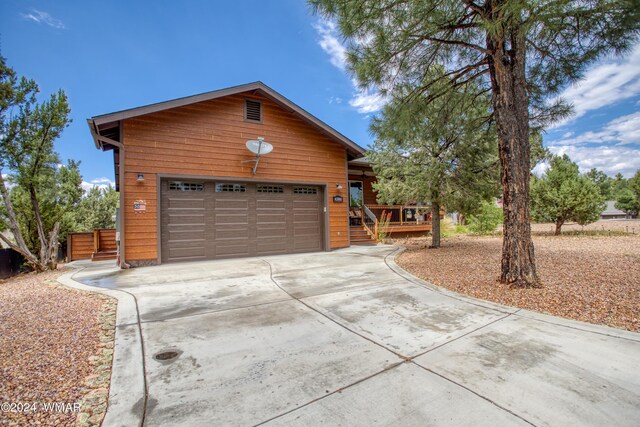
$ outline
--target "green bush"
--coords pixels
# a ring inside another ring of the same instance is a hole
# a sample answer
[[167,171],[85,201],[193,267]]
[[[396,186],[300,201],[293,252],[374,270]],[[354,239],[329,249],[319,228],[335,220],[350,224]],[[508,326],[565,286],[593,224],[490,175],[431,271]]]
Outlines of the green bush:
[[492,202],[483,202],[481,208],[480,212],[475,215],[470,216],[468,219],[468,229],[472,232],[478,234],[489,234],[495,231],[498,225],[503,222],[503,211]]
[[461,235],[468,234],[467,226],[461,225],[457,225],[453,224],[451,219],[447,216],[441,220],[441,237],[444,238],[452,237],[457,235]]

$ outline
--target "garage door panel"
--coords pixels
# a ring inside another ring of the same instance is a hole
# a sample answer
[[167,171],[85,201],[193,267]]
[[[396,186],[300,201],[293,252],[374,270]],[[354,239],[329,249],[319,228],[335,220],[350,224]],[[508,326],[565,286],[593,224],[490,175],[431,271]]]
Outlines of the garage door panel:
[[236,196],[228,197],[228,195],[220,195],[224,193],[215,193],[215,198],[216,196],[214,209],[217,211],[224,210],[249,210],[249,205],[248,200],[244,199],[240,199]]
[[195,259],[202,259],[206,258],[205,253],[204,247],[184,248],[180,248],[172,247],[169,249],[169,253],[168,260],[186,260],[187,258],[192,260]]
[[259,211],[264,209],[265,210],[273,209],[278,210],[286,210],[286,202],[284,198],[279,199],[281,200],[270,200],[260,199],[256,200],[256,209]]
[[257,239],[264,238],[276,238],[284,241],[285,240],[283,236],[286,236],[287,230],[285,226],[273,226],[271,227],[265,226],[257,228]]
[[270,214],[260,213],[257,216],[257,226],[276,224],[286,224],[286,212],[281,213],[274,213]]
[[205,202],[204,198],[196,198],[173,197],[168,199],[168,210],[181,210],[200,209],[204,211],[205,207]]
[[241,244],[239,245],[216,245],[215,249],[215,253],[216,257],[236,257],[249,256],[249,248],[248,244]]
[[324,222],[322,190],[319,186],[271,184],[242,184],[243,192],[234,192],[239,186],[218,185],[214,181],[199,184],[203,191],[169,191],[167,181],[163,181],[162,192],[162,261],[226,258],[323,250],[323,226]]
[[236,214],[228,213],[215,213],[215,220],[216,226],[225,225],[243,225],[245,226],[249,224],[249,215],[246,213],[240,213]]
[[205,226],[205,213],[194,214],[186,213],[181,214],[177,213],[169,213],[167,216],[168,221],[166,226],[172,227],[181,226],[196,225]]
[[249,239],[249,230],[245,226],[241,228],[221,228],[216,230],[214,238],[216,240],[244,239]]
[[174,231],[168,230],[168,242],[171,243],[187,241],[202,242],[206,242],[204,228],[199,230],[185,231],[184,230]]

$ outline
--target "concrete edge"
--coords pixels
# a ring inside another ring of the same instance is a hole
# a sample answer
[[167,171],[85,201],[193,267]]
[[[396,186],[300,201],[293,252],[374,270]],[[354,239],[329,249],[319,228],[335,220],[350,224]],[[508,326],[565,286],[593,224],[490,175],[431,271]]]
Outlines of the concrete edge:
[[143,361],[142,340],[138,323],[138,314],[137,307],[134,297],[127,293],[112,289],[104,289],[83,284],[73,279],[74,275],[84,268],[72,266],[76,270],[65,274],[58,278],[59,283],[70,288],[107,295],[117,299],[115,339],[107,410],[101,426],[142,426],[146,393]]
[[407,249],[403,246],[397,246],[397,250],[386,255],[385,260],[390,269],[411,282],[418,284],[436,292],[473,304],[507,313],[511,313],[514,316],[552,324],[560,326],[603,335],[640,342],[640,333],[611,327],[604,325],[598,325],[572,319],[568,319],[552,315],[504,305],[474,298],[440,287],[415,276],[405,270],[396,263],[395,259]]
[[461,294],[439,286],[415,276],[402,268],[395,261],[396,257],[405,251],[407,247],[401,246],[397,246],[395,251],[390,253],[385,256],[385,262],[391,270],[400,276],[413,283],[427,288],[433,291],[458,300],[489,309],[498,311],[507,314],[512,314],[521,309],[471,297]]

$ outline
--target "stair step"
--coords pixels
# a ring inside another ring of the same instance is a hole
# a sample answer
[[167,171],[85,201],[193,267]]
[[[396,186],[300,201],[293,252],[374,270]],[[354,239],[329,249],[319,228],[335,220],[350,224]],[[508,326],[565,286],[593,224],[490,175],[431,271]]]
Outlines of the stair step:
[[370,238],[362,238],[360,239],[351,239],[351,243],[356,242],[374,242],[376,241]]
[[378,244],[375,241],[371,240],[368,241],[351,241],[351,244],[354,245],[370,246]]
[[92,253],[91,260],[94,261],[114,260],[117,259],[117,251],[103,251],[105,252]]

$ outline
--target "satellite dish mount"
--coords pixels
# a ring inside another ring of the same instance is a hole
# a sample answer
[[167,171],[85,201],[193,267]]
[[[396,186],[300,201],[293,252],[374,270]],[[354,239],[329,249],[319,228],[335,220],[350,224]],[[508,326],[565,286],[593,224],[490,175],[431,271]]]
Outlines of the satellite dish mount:
[[246,148],[251,152],[256,155],[255,159],[243,161],[244,162],[255,162],[252,170],[252,174],[255,175],[256,173],[260,158],[263,155],[269,154],[273,150],[273,146],[269,143],[265,141],[263,137],[259,137],[255,140],[248,140],[246,143]]

